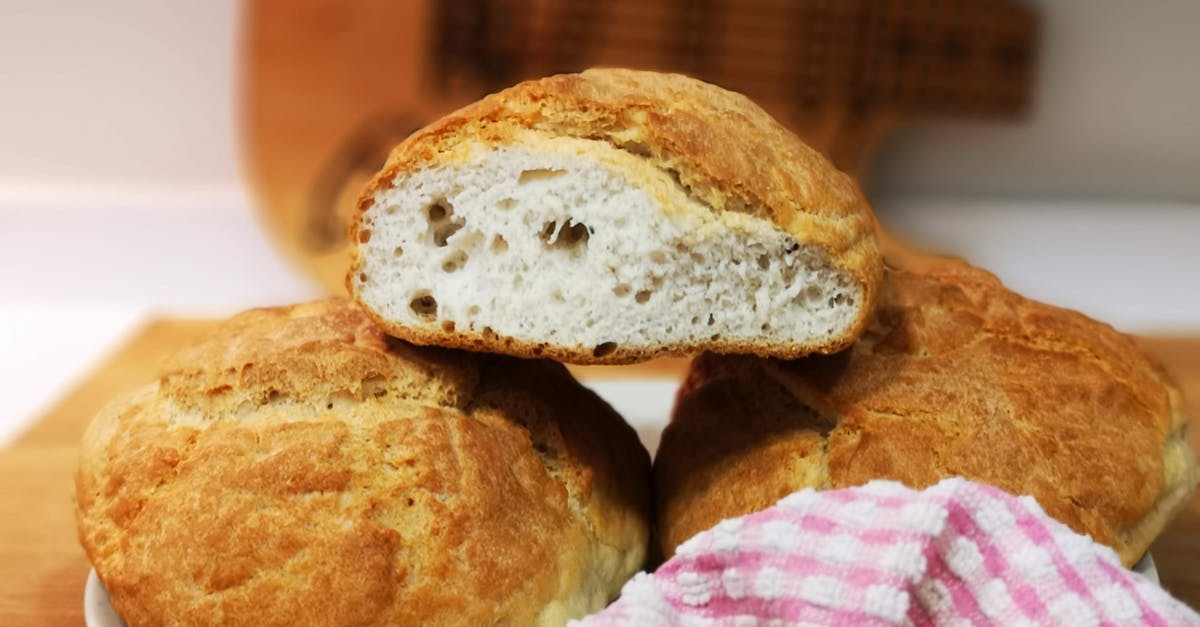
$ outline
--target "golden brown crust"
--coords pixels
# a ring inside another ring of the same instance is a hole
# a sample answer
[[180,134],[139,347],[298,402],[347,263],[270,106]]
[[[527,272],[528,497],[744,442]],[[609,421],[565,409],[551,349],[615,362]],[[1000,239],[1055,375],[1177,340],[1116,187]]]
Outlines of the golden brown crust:
[[1027,300],[1007,290],[994,276],[956,260],[909,258],[902,269],[889,270],[881,291],[876,318],[859,343],[844,353],[789,362],[708,356],[696,359],[655,461],[660,534],[667,555],[686,538],[724,518],[769,506],[782,495],[804,487],[843,488],[882,477],[921,488],[949,476],[963,476],[995,485],[1013,493],[1033,495],[1049,515],[1115,549],[1127,565],[1136,561],[1197,484],[1195,459],[1187,444],[1179,395],[1160,369],[1125,336],[1078,313]]
[[[502,146],[524,131],[600,141],[642,157],[677,179],[692,195],[716,211],[743,212],[772,221],[804,245],[820,247],[836,267],[845,271],[862,291],[860,315],[845,334],[811,346],[783,346],[760,343],[719,341],[699,346],[634,349],[619,346],[614,352],[597,355],[592,350],[505,338],[460,329],[451,334],[408,328],[375,316],[389,333],[413,342],[506,353],[526,357],[543,356],[573,363],[630,363],[660,356],[694,355],[706,351],[792,358],[807,354],[836,352],[851,344],[867,325],[882,271],[873,214],[854,182],[746,97],[682,75],[618,69],[591,69],[578,74],[564,74],[521,83],[452,113],[413,134],[393,150],[387,162],[360,196],[358,217],[374,204],[377,194],[391,188],[399,175],[457,159],[456,149],[466,138]],[[352,295],[362,259],[356,250],[346,281]],[[358,241],[359,218],[351,225],[351,241]]]
[[77,478],[77,517],[80,539],[118,610],[131,625],[460,624],[561,624],[567,617],[600,608],[643,563],[649,531],[648,456],[634,433],[608,406],[573,380],[560,364],[413,346],[383,336],[364,314],[344,301],[332,300],[290,307],[249,311],[230,320],[207,341],[170,360],[161,379],[103,409],[86,433]]
[[846,338],[814,348],[802,345],[786,345],[728,341],[723,339],[711,340],[702,346],[690,346],[643,348],[631,348],[620,345],[608,353],[604,348],[577,348],[545,342],[532,342],[497,334],[486,329],[480,332],[456,330],[452,333],[436,332],[394,324],[372,310],[364,309],[374,322],[394,337],[422,346],[434,346],[516,356],[524,358],[547,359],[574,365],[625,365],[641,363],[652,359],[692,357],[701,352],[736,355],[745,354],[770,356],[780,358],[796,358],[818,352],[839,351],[854,340]]

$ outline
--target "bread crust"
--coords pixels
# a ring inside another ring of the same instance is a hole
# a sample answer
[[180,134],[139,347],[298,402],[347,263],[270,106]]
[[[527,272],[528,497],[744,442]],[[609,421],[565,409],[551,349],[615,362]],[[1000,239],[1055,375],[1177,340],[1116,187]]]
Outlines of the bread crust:
[[1173,514],[1186,503],[1198,480],[1194,455],[1187,442],[1180,394],[1160,367],[1141,352],[1130,338],[1081,314],[1028,300],[1006,289],[994,276],[955,259],[909,259],[886,275],[875,320],[858,344],[843,353],[788,362],[706,355],[694,362],[655,460],[659,533],[667,556],[682,540],[722,519],[763,508],[801,488],[836,489],[888,478],[919,488],[955,474],[1035,497],[1049,515],[1113,548],[1127,566],[1136,563]]
[[[563,136],[600,141],[640,157],[676,178],[689,194],[718,212],[741,212],[769,220],[803,244],[821,248],[834,265],[846,272],[862,292],[860,314],[845,334],[810,345],[716,340],[695,346],[619,347],[601,355],[589,348],[517,339],[463,329],[448,332],[407,327],[370,313],[391,334],[419,344],[431,344],[588,364],[628,364],[654,357],[693,355],[705,351],[791,358],[813,353],[834,353],[853,343],[867,325],[882,271],[873,214],[854,182],[746,97],[682,75],[619,69],[591,69],[578,74],[564,74],[521,83],[452,113],[413,134],[393,150],[386,163],[360,196],[357,215],[351,226],[351,240],[357,243],[362,214],[400,177],[417,170],[463,160],[461,146],[466,139],[505,146],[517,135],[531,131],[550,137]],[[362,269],[362,256],[356,248],[346,280],[352,296]]]
[[118,611],[130,625],[463,624],[556,624],[602,607],[643,564],[649,539],[649,458],[632,428],[556,363],[415,346],[386,337],[357,307],[337,299],[288,307],[248,311],[223,324],[208,340],[169,359],[159,381],[114,401],[97,416],[85,434],[76,483],[78,536]]

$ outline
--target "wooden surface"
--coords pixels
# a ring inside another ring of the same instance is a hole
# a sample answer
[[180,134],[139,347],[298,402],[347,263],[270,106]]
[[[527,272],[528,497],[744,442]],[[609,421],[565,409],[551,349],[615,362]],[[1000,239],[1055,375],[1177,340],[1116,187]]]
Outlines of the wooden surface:
[[[27,432],[0,455],[0,626],[25,626],[82,625],[82,593],[89,565],[76,540],[73,517],[73,475],[78,442],[86,421],[113,395],[151,380],[163,355],[196,337],[212,324],[204,321],[165,320],[150,323],[94,369],[88,377],[70,391]],[[1166,588],[1196,608],[1200,608],[1200,494],[1150,548]],[[1192,418],[1192,445],[1200,445],[1200,337],[1144,339],[1146,349],[1160,358],[1178,380],[1188,401],[1187,415]],[[682,362],[675,359],[616,370],[611,367],[592,367],[575,370],[582,378],[610,378],[614,376],[675,377],[681,372]]]

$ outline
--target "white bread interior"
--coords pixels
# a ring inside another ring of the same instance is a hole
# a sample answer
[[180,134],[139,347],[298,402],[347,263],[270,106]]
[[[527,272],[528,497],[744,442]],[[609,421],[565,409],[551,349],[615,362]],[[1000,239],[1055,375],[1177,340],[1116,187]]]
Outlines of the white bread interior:
[[527,130],[510,143],[495,148],[481,141],[460,143],[453,158],[397,178],[393,186],[378,193],[362,217],[358,235],[361,264],[350,280],[359,299],[386,320],[429,334],[487,332],[525,342],[551,344],[603,356],[619,348],[627,351],[658,350],[665,346],[820,344],[845,333],[861,317],[862,289],[819,248],[800,244],[772,221],[745,213],[715,210],[694,197],[675,178],[640,157],[601,141],[546,135]]

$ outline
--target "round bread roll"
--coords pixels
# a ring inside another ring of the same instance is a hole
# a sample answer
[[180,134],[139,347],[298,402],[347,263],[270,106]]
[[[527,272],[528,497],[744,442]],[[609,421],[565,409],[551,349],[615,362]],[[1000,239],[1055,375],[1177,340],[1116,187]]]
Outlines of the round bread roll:
[[688,355],[706,351],[788,357],[841,350],[859,336],[869,316],[882,268],[871,211],[853,181],[745,97],[681,75],[604,68],[525,82],[446,116],[400,143],[363,195],[351,235],[356,247],[347,283],[356,299],[392,334],[414,342],[557,359],[573,363],[628,363],[665,355]]
[[131,625],[555,625],[602,608],[643,564],[649,541],[649,457],[632,430],[612,409],[553,362],[417,347],[386,337],[361,311],[339,299],[289,307],[248,311],[221,325],[208,340],[170,360],[160,380],[106,406],[85,433],[77,478],[77,523],[82,543],[119,614]]
[[1195,458],[1187,443],[1179,394],[1158,366],[1144,356],[1131,339],[1081,314],[1034,302],[1008,291],[993,275],[955,260],[932,260],[904,269],[889,269],[882,285],[878,313],[861,340],[842,354],[785,362],[739,357],[704,356],[694,362],[655,460],[659,531],[664,553],[718,521],[768,507],[787,494],[804,488],[837,489],[888,478],[919,489],[951,476],[963,476],[1020,495],[1033,495],[1049,515],[1113,548],[1128,566],[1136,562],[1175,512],[1186,503],[1197,482]]

